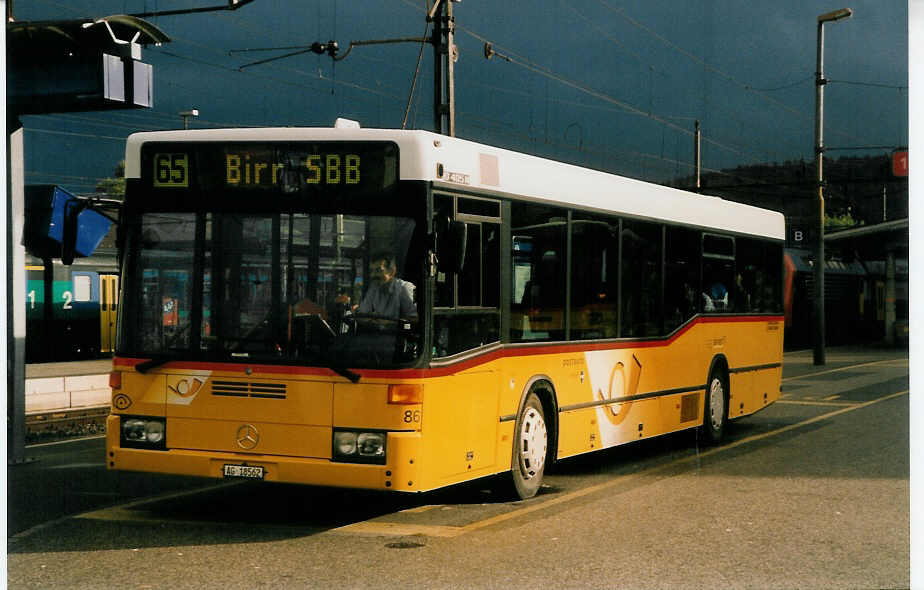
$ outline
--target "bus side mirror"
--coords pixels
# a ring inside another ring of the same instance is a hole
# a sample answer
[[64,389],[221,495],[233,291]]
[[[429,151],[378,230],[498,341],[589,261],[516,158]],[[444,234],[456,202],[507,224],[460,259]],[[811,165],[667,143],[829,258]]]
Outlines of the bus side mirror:
[[436,240],[437,269],[442,272],[453,273],[458,273],[463,270],[467,240],[467,226],[464,222],[451,220],[447,217],[438,224]]

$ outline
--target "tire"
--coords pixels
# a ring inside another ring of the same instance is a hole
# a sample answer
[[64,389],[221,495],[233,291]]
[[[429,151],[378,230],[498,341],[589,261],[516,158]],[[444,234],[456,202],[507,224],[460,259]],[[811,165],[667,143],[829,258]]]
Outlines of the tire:
[[516,421],[510,475],[513,490],[519,499],[527,499],[535,496],[541,484],[547,457],[549,438],[542,405],[536,393],[529,393]]
[[718,444],[724,437],[728,421],[729,393],[727,373],[721,367],[717,366],[711,370],[707,383],[704,410],[704,421],[700,431],[700,437],[703,442],[710,444]]

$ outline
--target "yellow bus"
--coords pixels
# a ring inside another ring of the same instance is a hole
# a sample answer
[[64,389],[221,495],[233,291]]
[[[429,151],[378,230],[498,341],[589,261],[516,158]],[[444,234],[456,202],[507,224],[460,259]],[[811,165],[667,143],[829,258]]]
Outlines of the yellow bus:
[[107,439],[107,466],[112,469],[413,492],[417,493],[499,473],[519,498],[536,494],[547,466],[556,460],[685,429],[698,429],[708,442],[720,440],[730,420],[753,414],[779,398],[783,339],[782,290],[782,214],[422,131],[367,129],[338,124],[331,128],[224,129],[138,133],[127,138],[127,187],[121,223],[122,293]]

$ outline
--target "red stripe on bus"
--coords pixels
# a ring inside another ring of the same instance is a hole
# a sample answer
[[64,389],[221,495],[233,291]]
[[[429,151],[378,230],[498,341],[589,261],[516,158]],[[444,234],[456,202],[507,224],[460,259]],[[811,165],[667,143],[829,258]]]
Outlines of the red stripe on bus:
[[[702,316],[687,324],[667,339],[599,342],[583,342],[528,345],[521,343],[511,343],[494,350],[444,366],[421,369],[351,369],[363,378],[374,379],[414,379],[447,376],[504,358],[554,354],[561,354],[633,348],[646,348],[667,346],[671,344],[697,324],[734,323],[752,323],[782,321],[784,316],[769,315],[765,316]],[[334,371],[321,367],[309,367],[289,365],[275,365],[259,363],[220,363],[200,361],[168,361],[167,365],[174,369],[219,371],[226,373],[238,372],[246,376],[246,371],[258,366],[261,374],[311,375],[327,377],[338,376]],[[113,359],[114,367],[131,368],[150,359],[117,357]]]

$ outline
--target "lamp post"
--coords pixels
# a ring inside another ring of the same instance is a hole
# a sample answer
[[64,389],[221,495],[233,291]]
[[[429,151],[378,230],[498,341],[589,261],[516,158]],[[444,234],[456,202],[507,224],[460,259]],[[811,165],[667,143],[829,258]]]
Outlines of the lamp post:
[[825,365],[825,316],[824,293],[824,209],[823,174],[823,94],[826,81],[823,74],[824,38],[824,24],[850,17],[852,13],[851,8],[844,8],[817,16],[816,92],[815,108],[815,152],[817,191],[817,238],[814,269],[814,365]]
[[192,109],[188,110],[185,110],[178,113],[183,119],[183,126],[184,130],[188,129],[188,121],[189,117],[198,117],[199,113],[199,109]]

